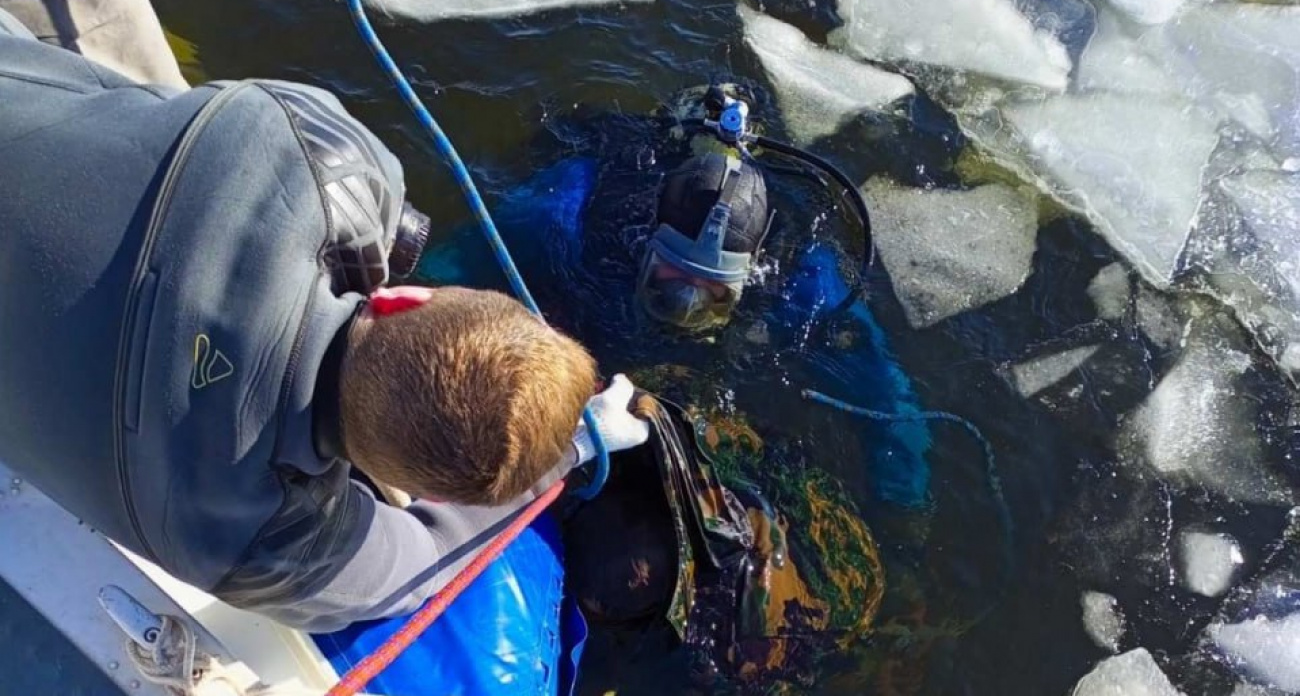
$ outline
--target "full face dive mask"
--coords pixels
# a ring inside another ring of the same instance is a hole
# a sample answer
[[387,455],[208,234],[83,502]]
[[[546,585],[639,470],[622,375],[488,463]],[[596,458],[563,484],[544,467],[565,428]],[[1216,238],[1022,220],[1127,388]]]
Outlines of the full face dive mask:
[[[755,253],[760,247],[770,221],[766,209],[766,191],[760,172],[730,155],[712,154],[693,158],[671,175],[660,202],[660,224],[650,240],[642,262],[637,291],[643,309],[654,318],[687,330],[706,330],[726,323],[741,296]],[[681,218],[697,217],[701,199],[715,197],[693,239],[681,231]],[[670,217],[677,226],[665,220]]]
[[710,439],[701,423],[670,402],[642,393],[635,401],[633,412],[652,423],[648,445],[619,453],[603,492],[565,521],[566,584],[590,620],[605,625],[665,620],[687,652],[695,680],[707,683],[723,681],[753,685],[808,680],[818,659],[838,650],[867,631],[878,610],[883,592],[883,573],[874,541],[860,519],[813,483],[799,486],[806,499],[798,519],[789,520],[754,487],[740,482],[724,483],[708,453]]

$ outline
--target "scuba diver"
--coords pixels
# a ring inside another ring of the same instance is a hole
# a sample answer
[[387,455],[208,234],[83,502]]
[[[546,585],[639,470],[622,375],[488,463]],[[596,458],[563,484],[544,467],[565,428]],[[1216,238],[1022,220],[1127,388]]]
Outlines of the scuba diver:
[[[813,471],[785,474],[797,496],[776,505],[766,491],[783,492],[756,474],[772,462],[754,435],[735,422],[710,423],[695,411],[642,391],[634,401],[633,413],[651,423],[650,445],[616,453],[602,493],[564,516],[565,587],[589,620],[605,629],[593,633],[586,652],[609,651],[616,654],[587,660],[595,668],[584,672],[583,687],[598,693],[627,692],[629,683],[652,683],[662,688],[661,664],[685,657],[687,669],[676,671],[700,686],[764,692],[779,684],[812,684],[823,661],[848,649],[872,628],[885,591],[884,573],[875,540],[843,490],[829,477]],[[656,641],[660,650],[644,648],[649,634],[672,639]],[[609,643],[630,638],[637,644],[631,651]]]
[[[772,554],[734,541],[709,545],[697,532],[693,551],[671,541],[672,530],[745,528],[767,530],[761,537],[790,547],[787,590],[828,607],[815,634],[840,638],[862,633],[881,607],[885,573],[864,515],[906,566],[924,545],[930,504],[929,431],[917,398],[860,291],[872,259],[867,210],[846,176],[821,159],[747,132],[745,102],[713,87],[701,99],[659,116],[578,115],[546,124],[566,158],[545,163],[529,180],[501,194],[493,208],[498,227],[549,321],[580,338],[602,364],[626,372],[676,420],[685,445],[686,479],[712,482],[687,491],[666,482],[668,505],[644,499],[656,477],[629,475],[631,452],[614,465],[604,492],[565,520],[568,581],[591,619],[614,624],[666,613],[681,640],[696,649],[698,672],[760,681],[769,678],[801,681],[809,675],[817,641],[776,649],[771,636],[810,633],[788,626],[769,584],[762,596],[731,592],[721,604],[764,608],[772,622],[719,621],[715,603],[699,603],[716,632],[690,633],[682,587],[715,600],[720,594],[701,587],[701,572],[691,584],[668,572],[691,557],[744,562],[770,571]],[[791,383],[831,393],[895,417],[895,422],[853,422],[867,459],[869,492],[853,494],[815,462],[802,425],[762,415],[765,400],[731,399],[721,371],[739,362],[768,394],[791,393]],[[822,175],[835,180],[847,193],[866,237],[856,284],[842,271],[850,244],[803,234],[816,211],[793,196],[784,179],[822,182]],[[470,228],[432,245],[416,272],[426,282],[489,286],[502,283],[494,260]],[[756,654],[725,629],[736,623],[772,628]],[[795,167],[767,162],[773,152],[795,161]],[[655,427],[651,441],[662,442],[667,428]],[[731,510],[725,522],[708,510]],[[553,157],[554,143],[546,143],[544,157]],[[608,548],[614,528],[619,548]]]
[[[549,320],[580,338],[600,361],[630,374],[664,364],[708,365],[703,372],[715,372],[717,353],[741,361],[767,355],[798,383],[900,417],[901,422],[864,424],[863,435],[869,442],[870,500],[909,514],[928,506],[930,433],[924,422],[906,420],[921,413],[916,394],[860,292],[872,260],[867,208],[847,178],[827,161],[760,136],[755,143],[814,169],[793,169],[760,161],[742,142],[747,130],[747,104],[714,85],[704,94],[686,93],[682,105],[653,116],[581,115],[547,124],[553,136],[571,156],[546,166],[529,180],[503,194],[493,211],[502,235]],[[820,172],[834,178],[848,196],[866,237],[856,284],[840,272],[845,253],[838,242],[800,234],[810,223],[786,219],[806,202],[795,200],[785,207],[770,206],[769,172],[793,173],[820,183]],[[440,244],[432,241],[415,274],[425,282],[504,287],[497,265],[473,229],[462,229]],[[717,344],[719,351],[699,351],[702,342]]]

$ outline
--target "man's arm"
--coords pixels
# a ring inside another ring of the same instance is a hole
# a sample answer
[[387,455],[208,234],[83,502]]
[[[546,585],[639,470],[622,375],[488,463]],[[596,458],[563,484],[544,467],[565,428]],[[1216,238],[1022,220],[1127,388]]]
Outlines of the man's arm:
[[525,494],[500,507],[479,507],[417,500],[403,510],[376,500],[370,490],[358,482],[352,482],[347,494],[361,509],[354,533],[362,537],[359,548],[324,586],[310,593],[281,597],[270,603],[244,606],[285,624],[314,634],[340,630],[353,622],[410,614],[449,582],[532,502],[572,469],[577,459],[571,451],[559,465]]
[[[327,568],[328,579],[321,583],[291,582],[277,584],[277,592],[227,593],[223,599],[309,632],[330,632],[357,621],[401,615],[415,610],[477,556],[525,507],[579,465],[596,457],[594,442],[584,424],[577,424],[575,435],[562,460],[527,492],[502,506],[484,507],[417,501],[403,509],[380,503],[368,489],[355,482],[347,487],[346,498],[333,506],[335,510],[348,510],[349,527],[338,535],[345,538],[335,548],[356,550],[333,561],[313,564],[305,557],[303,565]],[[644,443],[649,438],[649,425],[628,412],[635,388],[624,375],[615,375],[609,388],[588,401],[599,432],[610,452],[628,449]],[[308,556],[332,544],[312,543]]]

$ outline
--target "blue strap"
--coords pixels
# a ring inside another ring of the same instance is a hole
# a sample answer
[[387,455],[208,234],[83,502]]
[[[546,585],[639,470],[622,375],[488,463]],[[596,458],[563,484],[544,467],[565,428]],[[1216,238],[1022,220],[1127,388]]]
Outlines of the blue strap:
[[[496,258],[516,295],[541,321],[545,320],[523,280],[466,168],[452,144],[392,59],[366,17],[360,0],[348,0],[348,5],[358,31],[409,107],[431,138],[436,148],[448,165],[456,181],[465,195],[468,205],[475,215]],[[590,484],[574,492],[587,501],[597,495],[607,480],[609,469],[609,454],[590,407],[583,411],[583,419],[597,451],[597,465]]]

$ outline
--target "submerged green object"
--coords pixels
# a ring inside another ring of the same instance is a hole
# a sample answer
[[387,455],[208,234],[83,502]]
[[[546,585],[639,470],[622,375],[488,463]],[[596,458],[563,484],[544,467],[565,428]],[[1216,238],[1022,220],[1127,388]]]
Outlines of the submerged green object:
[[836,487],[815,474],[791,477],[801,501],[783,513],[771,504],[760,486],[746,481],[744,475],[764,463],[762,440],[743,423],[705,419],[700,413],[647,394],[640,394],[632,410],[652,423],[649,445],[617,458],[608,490],[571,519],[565,543],[569,557],[571,590],[596,622],[621,622],[653,616],[665,618],[688,651],[698,679],[755,684],[810,681],[820,657],[842,649],[869,630],[880,606],[884,588],[883,571],[872,535]]

